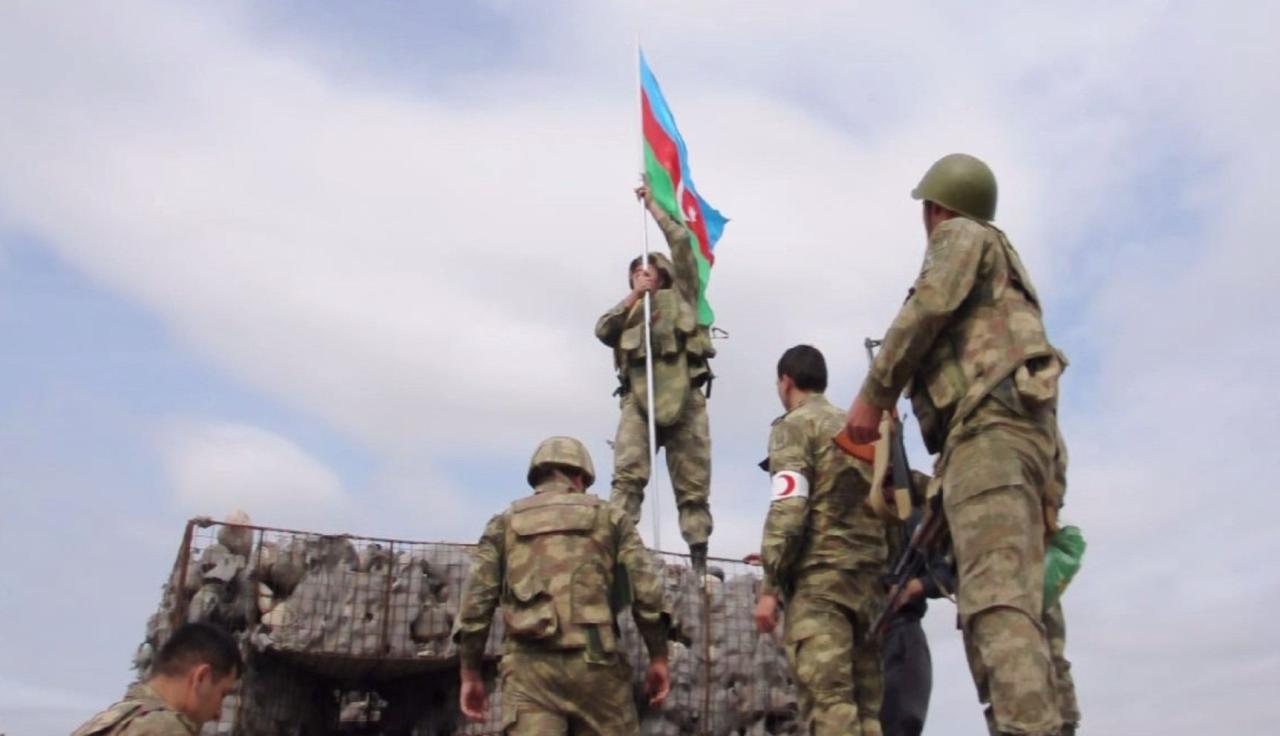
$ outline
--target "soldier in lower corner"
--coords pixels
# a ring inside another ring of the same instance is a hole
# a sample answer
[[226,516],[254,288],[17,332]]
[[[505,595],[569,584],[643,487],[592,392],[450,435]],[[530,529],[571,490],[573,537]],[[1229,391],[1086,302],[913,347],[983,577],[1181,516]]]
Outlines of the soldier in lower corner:
[[785,352],[777,365],[777,389],[786,413],[772,424],[766,468],[772,478],[772,499],[764,528],[761,555],[765,578],[755,614],[758,629],[767,632],[776,627],[778,607],[786,601],[784,647],[798,686],[801,716],[813,736],[881,736],[880,711],[883,694],[880,646],[869,628],[886,601],[881,579],[887,558],[884,525],[865,504],[870,489],[871,465],[842,452],[831,440],[844,426],[844,412],[826,400],[827,370],[822,353],[809,345],[798,345]]
[[535,493],[520,499],[489,521],[477,546],[453,634],[461,660],[460,710],[471,720],[487,719],[487,695],[480,668],[495,609],[501,606],[505,627],[504,654],[500,665],[502,733],[522,736],[569,734],[620,736],[638,733],[638,718],[631,687],[631,668],[621,650],[616,615],[629,608],[650,657],[645,683],[651,705],[661,705],[670,690],[667,656],[668,619],[663,607],[662,586],[636,529],[624,511],[586,492],[596,477],[587,449],[574,438],[552,437],[539,444],[532,458],[527,478]]
[[187,623],[175,630],[158,652],[147,680],[130,686],[123,700],[96,715],[73,732],[73,736],[196,736],[204,724],[219,719],[224,699],[237,685],[244,666],[236,640],[221,628],[207,623]]
[[[624,299],[599,318],[594,331],[598,339],[613,350],[620,381],[621,411],[615,442],[611,502],[624,509],[635,524],[639,521],[646,486],[652,473],[648,426],[649,411],[653,411],[658,445],[665,449],[667,465],[676,500],[680,529],[696,569],[704,569],[713,522],[709,502],[711,462],[709,425],[706,404],[712,374],[708,362],[715,354],[708,328],[698,324],[698,271],[689,230],[656,205],[646,186],[635,191],[662,230],[672,253],[670,258],[659,252],[650,253],[647,269],[639,256],[628,267],[630,290]],[[654,397],[648,397],[646,374],[646,340],[642,302],[646,291],[652,300],[651,336]]]

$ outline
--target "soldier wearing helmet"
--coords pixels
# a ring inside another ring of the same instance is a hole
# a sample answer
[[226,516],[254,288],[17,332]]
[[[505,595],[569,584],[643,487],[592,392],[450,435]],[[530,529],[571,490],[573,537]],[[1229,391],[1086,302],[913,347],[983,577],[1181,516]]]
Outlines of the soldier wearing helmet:
[[928,244],[922,269],[889,331],[847,416],[847,430],[855,443],[875,440],[882,411],[893,407],[904,389],[910,397],[929,451],[941,454],[936,465],[958,573],[957,603],[971,668],[993,733],[1057,734],[1063,722],[1056,704],[1054,666],[1042,621],[1045,539],[1053,530],[1059,501],[1054,469],[1057,440],[1058,379],[1067,361],[1048,340],[1041,315],[1041,303],[1020,257],[1005,234],[994,225],[998,189],[992,171],[977,157],[954,153],[934,163],[911,194],[922,202]]
[[[599,319],[594,332],[599,340],[614,350],[615,366],[620,379],[621,413],[616,435],[611,502],[624,509],[634,524],[638,522],[651,469],[648,427],[648,412],[653,411],[658,445],[664,448],[678,511],[682,536],[689,547],[695,568],[703,569],[713,522],[709,504],[710,480],[710,435],[703,386],[709,387],[712,376],[708,362],[715,354],[708,330],[697,323],[698,277],[689,231],[655,204],[646,186],[635,190],[665,234],[672,256],[651,252],[647,268],[638,256],[629,266],[630,288],[627,296]],[[652,299],[651,341],[646,343],[642,299],[647,291]],[[647,395],[645,351],[652,345],[654,398]]]
[[505,633],[501,700],[503,733],[518,735],[591,734],[637,734],[638,718],[631,691],[631,670],[622,651],[616,616],[628,606],[651,659],[645,681],[651,705],[661,704],[669,691],[667,656],[667,615],[663,608],[662,588],[636,530],[623,511],[584,491],[594,483],[595,471],[587,449],[575,438],[553,437],[541,442],[531,459],[527,480],[535,491],[490,520],[477,546],[453,634],[461,660],[461,710],[471,720],[485,720],[488,696],[481,675],[481,664],[495,608],[502,607]]

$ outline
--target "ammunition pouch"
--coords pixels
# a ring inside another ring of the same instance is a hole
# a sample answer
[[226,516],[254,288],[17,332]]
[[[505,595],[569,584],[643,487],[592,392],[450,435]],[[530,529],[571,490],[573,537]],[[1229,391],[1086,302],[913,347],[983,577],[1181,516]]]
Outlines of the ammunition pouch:
[[514,580],[502,605],[503,616],[507,631],[510,636],[527,641],[535,641],[549,638],[555,635],[559,628],[554,599],[542,586],[540,581],[530,578]]
[[1056,408],[1059,380],[1067,364],[1065,356],[1055,349],[1052,353],[1031,358],[1018,367],[1013,374],[1013,385],[1026,408],[1035,412],[1047,407]]
[[650,401],[645,373],[646,367],[643,362],[633,363],[628,367],[628,383],[640,409],[647,414],[652,408],[656,425],[664,427],[674,424],[682,414],[692,389],[689,372],[688,356],[681,351],[670,359],[654,359],[652,363],[655,401]]
[[[651,346],[646,344],[642,310],[634,308],[620,337],[615,354],[615,363],[619,368],[620,395],[633,394],[642,412],[653,411],[655,422],[660,426],[671,426],[682,416],[691,391],[706,386],[705,392],[710,395],[710,383],[714,377],[708,362],[715,354],[709,330],[698,325],[696,309],[681,299],[674,289],[661,289],[651,296],[655,318],[649,329]],[[654,398],[648,395],[645,356],[652,351]]]
[[946,413],[935,405],[930,394],[914,378],[907,387],[906,391],[911,403],[913,412],[917,420],[926,450],[931,454],[936,454],[941,451],[946,438],[948,422]]

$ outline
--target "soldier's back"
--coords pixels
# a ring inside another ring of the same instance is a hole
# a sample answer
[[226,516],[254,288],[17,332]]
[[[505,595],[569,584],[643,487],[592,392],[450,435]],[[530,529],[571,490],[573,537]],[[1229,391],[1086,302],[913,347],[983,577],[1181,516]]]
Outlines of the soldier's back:
[[810,503],[810,534],[801,563],[801,568],[822,567],[845,569],[879,569],[887,559],[883,525],[866,506],[869,468],[837,448],[832,439],[844,428],[845,412],[832,404],[823,396],[815,396],[785,417],[783,421],[795,425],[795,431],[803,436],[811,459],[814,474]]

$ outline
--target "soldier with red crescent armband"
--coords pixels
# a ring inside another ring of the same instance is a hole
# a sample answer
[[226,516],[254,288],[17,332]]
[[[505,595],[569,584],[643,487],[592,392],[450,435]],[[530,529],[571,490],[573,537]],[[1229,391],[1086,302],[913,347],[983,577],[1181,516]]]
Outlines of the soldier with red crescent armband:
[[777,366],[777,393],[787,413],[773,423],[765,468],[771,475],[771,503],[765,523],[760,557],[766,576],[755,614],[758,629],[768,633],[776,627],[781,601],[787,605],[783,643],[798,686],[801,714],[811,735],[880,736],[879,714],[883,691],[879,645],[868,629],[885,601],[880,577],[888,560],[884,525],[865,504],[870,491],[871,465],[840,450],[831,440],[844,425],[844,412],[826,400],[827,371],[823,354],[809,345],[799,345],[785,351]]

